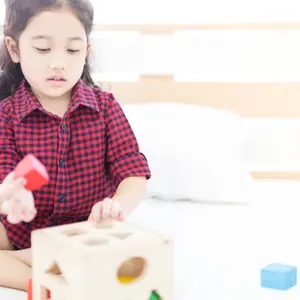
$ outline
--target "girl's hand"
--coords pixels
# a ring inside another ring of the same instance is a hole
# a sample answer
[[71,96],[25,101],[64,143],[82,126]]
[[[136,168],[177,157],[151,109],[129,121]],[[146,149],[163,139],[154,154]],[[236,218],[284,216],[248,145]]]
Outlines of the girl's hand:
[[34,203],[34,198],[32,193],[24,188],[26,184],[26,180],[24,178],[20,178],[14,179],[14,171],[6,177],[0,187],[0,213],[7,215],[7,221],[13,224],[16,224],[23,221],[28,222],[32,221],[36,215],[36,211]]
[[123,221],[124,219],[124,214],[123,214],[121,206],[119,202],[110,198],[105,198],[104,200],[99,202],[95,204],[94,205],[91,212],[88,220],[95,223],[98,223],[104,220],[110,219],[113,220]]

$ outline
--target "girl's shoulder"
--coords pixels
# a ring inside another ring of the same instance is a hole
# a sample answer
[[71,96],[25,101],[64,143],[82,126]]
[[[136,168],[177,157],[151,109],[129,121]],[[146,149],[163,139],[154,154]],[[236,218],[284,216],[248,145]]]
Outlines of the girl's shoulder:
[[100,114],[104,114],[107,118],[107,116],[112,114],[119,113],[121,110],[121,106],[118,102],[114,94],[110,91],[105,90],[102,88],[98,86],[90,86],[81,81],[81,84],[79,84],[80,90],[80,96],[84,98],[81,99],[89,106],[97,110]]
[[98,103],[99,107],[105,110],[109,107],[117,104],[118,106],[118,102],[115,96],[112,92],[108,91],[105,90],[97,86],[94,86],[92,89],[93,93],[95,98]]
[[95,96],[97,99],[103,102],[109,102],[114,101],[116,100],[112,92],[107,91],[97,86],[96,86],[92,88]]
[[12,114],[14,110],[14,97],[12,96],[10,96],[0,101],[0,116],[2,119],[5,118],[11,118]]

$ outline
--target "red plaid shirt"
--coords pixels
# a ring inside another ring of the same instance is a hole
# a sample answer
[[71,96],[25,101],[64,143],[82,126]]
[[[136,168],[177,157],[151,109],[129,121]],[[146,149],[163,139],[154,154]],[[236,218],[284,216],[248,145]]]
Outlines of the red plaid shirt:
[[34,154],[47,168],[51,182],[33,193],[38,213],[35,219],[29,223],[24,222],[14,225],[8,223],[4,215],[0,215],[1,220],[13,245],[19,249],[31,247],[31,230],[82,221],[87,219],[93,205],[107,197],[112,197],[121,181],[128,177],[135,176],[145,176],[148,180],[151,175],[145,156],[139,152],[139,147],[134,134],[120,106],[112,94],[102,91],[98,88],[89,88],[80,80],[73,89],[71,104],[63,118],[54,115],[44,110],[37,99],[32,93],[28,83],[24,80],[19,87],[15,95],[4,100],[0,104],[0,178],[1,182],[15,167],[18,162],[28,153]]

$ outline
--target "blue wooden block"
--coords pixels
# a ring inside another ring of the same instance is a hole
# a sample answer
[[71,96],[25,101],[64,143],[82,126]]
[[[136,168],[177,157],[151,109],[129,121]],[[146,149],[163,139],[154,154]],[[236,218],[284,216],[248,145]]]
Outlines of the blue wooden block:
[[261,272],[261,286],[265,288],[269,288],[279,290],[286,290],[296,285],[297,283],[297,269],[295,266],[280,264],[270,264],[262,269]]

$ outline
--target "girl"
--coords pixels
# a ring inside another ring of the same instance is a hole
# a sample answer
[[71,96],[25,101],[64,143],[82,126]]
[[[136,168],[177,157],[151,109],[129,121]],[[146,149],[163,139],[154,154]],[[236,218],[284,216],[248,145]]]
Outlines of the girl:
[[[4,26],[4,40],[0,54],[1,75],[0,80],[0,166],[0,180],[2,184],[0,190],[0,286],[24,290],[31,275],[30,236],[33,229],[89,220],[97,223],[106,217],[121,220],[137,206],[146,189],[146,181],[151,176],[146,159],[139,149],[135,136],[120,106],[112,94],[103,91],[94,85],[88,63],[88,56],[90,49],[89,38],[93,22],[93,9],[87,0],[5,0],[6,16]],[[33,153],[46,167],[50,176],[50,183],[38,191],[32,193],[24,189],[25,182],[24,178],[14,180],[13,171],[17,163],[28,153]],[[7,270],[14,270],[10,274]]]

